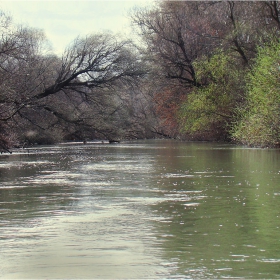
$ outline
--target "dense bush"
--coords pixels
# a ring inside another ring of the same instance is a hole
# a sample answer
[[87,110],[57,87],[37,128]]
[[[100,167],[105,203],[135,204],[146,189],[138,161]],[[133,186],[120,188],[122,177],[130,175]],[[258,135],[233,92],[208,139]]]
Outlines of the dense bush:
[[280,137],[280,56],[280,42],[274,42],[263,47],[259,47],[258,55],[250,72],[247,77],[247,94],[246,99],[247,103],[245,109],[240,110],[241,120],[235,127],[233,131],[233,138],[242,143],[253,146],[272,146],[279,145]]
[[197,79],[203,86],[195,88],[188,96],[185,102],[182,103],[179,113],[179,118],[181,121],[181,131],[193,135],[199,133],[204,134],[206,139],[210,137],[210,139],[216,138],[216,140],[227,139],[229,138],[229,128],[236,120],[236,116],[235,112],[237,107],[243,102],[243,87],[242,78],[243,72],[231,56],[220,52],[220,53],[213,55],[210,59],[206,58],[201,59],[194,64],[197,70]]

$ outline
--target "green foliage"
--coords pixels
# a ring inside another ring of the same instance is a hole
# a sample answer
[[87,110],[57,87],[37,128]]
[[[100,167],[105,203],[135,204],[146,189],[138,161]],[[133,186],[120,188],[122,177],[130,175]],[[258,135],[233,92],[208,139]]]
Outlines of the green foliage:
[[240,70],[232,57],[223,53],[219,53],[212,56],[210,59],[204,58],[196,62],[195,66],[197,70],[197,77],[200,83],[206,85],[195,89],[188,96],[186,100],[182,105],[179,114],[179,118],[182,125],[182,132],[185,132],[189,134],[204,133],[210,130],[218,130],[220,134],[223,134],[223,137],[227,137],[229,129],[228,128],[235,120],[236,115],[235,110],[238,105],[243,99],[243,85],[241,76],[244,73]]
[[233,136],[236,140],[244,144],[255,146],[271,146],[278,145],[280,138],[280,82],[279,78],[280,72],[280,42],[274,42],[264,47],[259,48],[257,57],[251,71],[248,75],[247,84],[247,105],[245,109],[240,111],[241,119],[239,123],[234,127]]

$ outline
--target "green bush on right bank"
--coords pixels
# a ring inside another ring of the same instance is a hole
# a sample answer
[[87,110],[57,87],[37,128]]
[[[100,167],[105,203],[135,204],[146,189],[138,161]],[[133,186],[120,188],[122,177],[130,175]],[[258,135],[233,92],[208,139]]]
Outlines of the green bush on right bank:
[[259,47],[257,56],[249,67],[243,68],[237,65],[234,57],[221,52],[212,56],[210,59],[206,59],[195,63],[197,71],[197,77],[199,82],[206,79],[207,83],[202,87],[193,89],[182,104],[178,113],[178,117],[181,124],[181,131],[189,135],[194,135],[198,133],[204,136],[201,138],[208,141],[210,131],[217,131],[217,135],[222,137],[215,139],[230,139],[235,142],[250,146],[261,147],[271,147],[280,145],[280,43],[274,40],[270,43]]
[[232,138],[237,142],[251,146],[259,146],[263,147],[268,146],[274,146],[279,145],[280,141],[280,42],[273,42],[263,47],[259,47],[257,56],[251,70],[247,76],[246,85],[246,98],[245,107],[239,110],[240,119],[232,130]]

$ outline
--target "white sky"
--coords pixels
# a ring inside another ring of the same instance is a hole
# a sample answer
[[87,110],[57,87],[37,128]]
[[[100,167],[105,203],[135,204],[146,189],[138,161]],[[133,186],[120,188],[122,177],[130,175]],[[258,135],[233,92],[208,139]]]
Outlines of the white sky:
[[6,12],[12,16],[14,22],[28,26],[43,29],[47,37],[50,41],[55,52],[59,54],[62,53],[66,46],[74,40],[79,35],[83,36],[88,34],[110,30],[115,33],[128,34],[131,32],[129,25],[128,11],[136,6],[147,6],[153,2],[153,0],[71,0],[58,0],[54,1],[38,0],[31,0],[27,1],[21,0],[0,0],[0,10]]

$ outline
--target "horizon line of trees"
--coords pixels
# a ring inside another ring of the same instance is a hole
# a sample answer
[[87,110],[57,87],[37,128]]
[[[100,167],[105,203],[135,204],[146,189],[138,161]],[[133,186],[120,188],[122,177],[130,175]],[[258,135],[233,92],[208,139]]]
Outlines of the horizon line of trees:
[[280,24],[280,1],[159,1],[151,8],[136,8],[130,13],[131,22],[141,40],[140,45],[128,39],[120,39],[112,33],[93,34],[83,38],[77,38],[66,48],[61,58],[52,53],[43,32],[38,29],[15,25],[10,17],[0,12],[0,149],[8,151],[9,147],[28,145],[34,143],[45,144],[68,140],[106,139],[110,141],[125,139],[150,138],[161,136],[189,140],[231,141],[252,146],[280,146],[280,86],[280,44],[279,40]]

